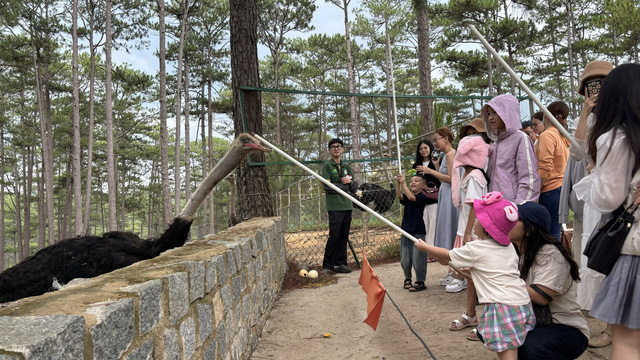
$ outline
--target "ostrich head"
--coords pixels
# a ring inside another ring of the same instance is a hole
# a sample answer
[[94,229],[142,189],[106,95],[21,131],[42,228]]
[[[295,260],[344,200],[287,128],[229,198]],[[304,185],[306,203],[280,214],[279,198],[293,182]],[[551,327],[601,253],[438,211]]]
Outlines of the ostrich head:
[[247,133],[242,133],[237,136],[227,153],[220,160],[194,192],[182,211],[179,217],[189,221],[193,220],[198,209],[206,197],[217,184],[224,179],[241,163],[248,154],[255,153],[266,153],[270,151],[267,148],[263,147],[257,139]]

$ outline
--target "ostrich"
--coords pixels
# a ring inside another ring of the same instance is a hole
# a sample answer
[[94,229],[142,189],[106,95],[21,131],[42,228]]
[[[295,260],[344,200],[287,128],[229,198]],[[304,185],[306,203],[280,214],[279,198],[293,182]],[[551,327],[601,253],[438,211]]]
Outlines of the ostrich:
[[236,194],[235,179],[234,175],[231,174],[225,178],[230,184],[231,193],[230,196],[230,200],[228,206],[228,226],[231,227],[236,225],[241,222],[238,218],[235,209],[235,198]]
[[[386,190],[380,185],[368,183],[363,183],[356,194],[360,201],[364,204],[370,207],[377,212],[384,213],[390,209],[394,202],[396,197],[394,184],[390,184],[390,190]],[[359,210],[365,211],[354,203],[353,207]],[[369,205],[373,202],[373,206]]]
[[51,290],[54,279],[62,283],[67,283],[75,278],[90,278],[125,267],[142,260],[153,258],[165,251],[183,245],[187,239],[195,214],[206,197],[216,185],[237,167],[247,154],[254,152],[269,152],[255,138],[247,134],[240,134],[234,141],[230,149],[198,187],[181,212],[160,237],[144,240],[132,233],[115,231],[106,233],[101,236],[88,236],[66,239],[43,249],[14,266],[0,273],[0,303],[17,300],[26,297],[40,295]]

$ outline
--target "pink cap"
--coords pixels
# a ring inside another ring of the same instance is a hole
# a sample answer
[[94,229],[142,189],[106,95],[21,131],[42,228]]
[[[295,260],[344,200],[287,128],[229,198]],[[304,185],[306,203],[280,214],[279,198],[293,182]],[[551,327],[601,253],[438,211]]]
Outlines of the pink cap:
[[482,199],[474,199],[474,208],[476,216],[478,220],[489,234],[493,238],[499,243],[506,246],[510,244],[509,232],[516,224],[519,218],[517,208],[515,204],[502,198],[502,192],[491,192],[482,196]]

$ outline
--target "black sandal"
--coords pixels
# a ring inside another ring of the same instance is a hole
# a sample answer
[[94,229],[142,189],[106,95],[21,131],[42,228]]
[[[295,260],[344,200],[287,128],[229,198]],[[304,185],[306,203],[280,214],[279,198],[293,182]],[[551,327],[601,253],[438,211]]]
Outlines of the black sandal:
[[413,286],[408,289],[411,292],[416,292],[426,290],[427,288],[424,282],[416,282]]
[[406,289],[410,289],[412,286],[412,279],[405,279],[404,282],[403,288]]

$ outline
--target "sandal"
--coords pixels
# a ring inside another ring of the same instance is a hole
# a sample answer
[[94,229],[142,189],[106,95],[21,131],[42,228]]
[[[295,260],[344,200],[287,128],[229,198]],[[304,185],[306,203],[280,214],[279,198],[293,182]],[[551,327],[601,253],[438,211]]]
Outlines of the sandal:
[[416,282],[415,284],[408,289],[411,292],[416,292],[426,290],[427,288],[424,282]]
[[478,328],[474,329],[466,335],[467,340],[474,341],[481,341],[479,337],[478,330],[476,329]]
[[412,286],[412,279],[405,279],[404,282],[403,288],[406,289],[410,289]]
[[468,327],[475,326],[479,325],[478,324],[477,320],[477,316],[469,317],[466,313],[466,312],[461,315],[462,320],[455,319],[449,327],[450,330],[454,331],[458,331]]
[[588,342],[588,346],[592,348],[597,348],[604,347],[610,344],[612,340],[612,336],[605,330],[598,335],[591,337]]

